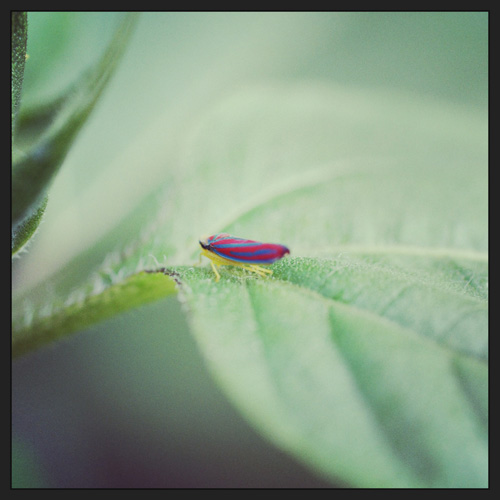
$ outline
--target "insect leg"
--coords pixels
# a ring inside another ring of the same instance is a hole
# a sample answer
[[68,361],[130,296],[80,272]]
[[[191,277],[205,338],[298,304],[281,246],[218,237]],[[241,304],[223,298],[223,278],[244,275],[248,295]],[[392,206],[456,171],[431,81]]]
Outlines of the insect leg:
[[272,274],[272,271],[257,265],[250,265],[243,264],[240,266],[245,269],[255,273],[263,277],[265,277],[267,273]]
[[220,275],[217,270],[215,265],[211,259],[210,262],[210,263],[213,270],[216,276],[215,282],[216,281],[217,283],[220,279]]
[[200,251],[198,262],[194,264],[194,267],[197,267],[201,265],[202,263],[202,254]]
[[262,272],[265,273],[269,274],[273,274],[273,271],[269,269],[256,265],[250,265],[252,268],[257,269]]

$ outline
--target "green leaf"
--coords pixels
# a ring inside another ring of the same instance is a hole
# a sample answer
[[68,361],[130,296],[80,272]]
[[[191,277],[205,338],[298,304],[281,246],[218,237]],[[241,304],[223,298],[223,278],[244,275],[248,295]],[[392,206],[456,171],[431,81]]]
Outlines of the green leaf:
[[[341,256],[333,260],[293,258],[274,266],[273,280],[254,279],[235,272],[218,283],[191,272],[181,273],[182,295],[190,309],[193,330],[216,378],[244,414],[277,443],[331,478],[339,478],[361,487],[484,487],[487,483],[487,397],[485,391],[487,380],[486,302],[473,287],[456,278],[473,274],[479,281],[486,276],[485,263],[467,260],[461,265],[455,259],[406,256],[407,269],[385,264],[386,255],[381,259],[374,256],[357,259]],[[432,275],[436,268],[448,272],[453,279]]]
[[26,315],[23,319],[19,320],[12,343],[12,356],[16,357],[26,353],[68,334],[82,329],[122,312],[176,293],[176,283],[174,273],[172,278],[163,272],[150,274],[144,273],[138,273],[118,282],[114,286],[106,287],[100,282],[95,288],[79,295],[75,295],[68,299],[65,304],[54,305],[52,310],[38,315]]
[[12,68],[11,81],[12,107],[12,131],[14,131],[15,122],[20,104],[21,100],[22,88],[26,56],[27,38],[27,16],[26,12],[11,12],[11,48],[12,52],[11,61]]
[[42,219],[48,200],[47,195],[37,210],[31,215],[25,218],[22,222],[17,225],[15,230],[12,235],[12,255],[17,254],[20,250],[24,248],[36,231]]
[[[163,164],[176,166],[156,219],[136,237],[135,246],[125,241],[114,262],[115,281],[108,284],[111,291],[139,269],[155,269],[153,256],[178,274],[179,296],[186,307],[192,331],[216,379],[242,413],[268,438],[326,477],[366,487],[487,487],[487,282],[487,131],[484,115],[403,95],[349,90],[340,87],[305,83],[296,85],[265,85],[244,89],[223,99],[186,128],[175,152],[165,152]],[[238,268],[221,268],[221,280],[217,284],[209,267],[193,268],[201,235],[218,232],[289,245],[291,256],[273,265],[274,276],[264,280]],[[39,289],[16,300],[17,309],[44,311],[44,296]],[[162,151],[165,139],[159,134],[142,138],[140,151]],[[71,265],[48,282],[57,294],[68,288]],[[57,314],[46,314],[47,332],[68,312],[62,306]],[[23,335],[38,336],[38,318],[23,330]],[[73,281],[79,293],[88,296],[88,282]],[[147,281],[163,274],[143,274],[145,286]]]
[[[20,118],[16,137],[14,137],[14,148],[12,178],[12,196],[13,202],[12,211],[13,237],[18,238],[17,233],[20,224],[33,217],[44,202],[47,190],[62,164],[66,155],[112,75],[122,54],[135,23],[136,15],[132,14],[126,17],[115,35],[103,57],[80,77],[78,81],[52,102],[42,104],[36,109],[26,110]],[[22,151],[17,144],[22,144]]]

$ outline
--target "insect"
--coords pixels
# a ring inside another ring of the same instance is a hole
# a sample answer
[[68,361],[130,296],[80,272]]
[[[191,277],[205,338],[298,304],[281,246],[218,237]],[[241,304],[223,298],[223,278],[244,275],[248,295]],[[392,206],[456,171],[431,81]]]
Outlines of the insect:
[[241,267],[262,276],[271,275],[273,271],[260,266],[263,265],[269,265],[290,253],[289,249],[284,245],[268,243],[264,243],[232,236],[226,233],[219,233],[199,241],[201,248],[200,260],[202,255],[210,259],[211,266],[216,276],[216,282],[220,280],[220,275],[217,269],[220,265],[229,265]]

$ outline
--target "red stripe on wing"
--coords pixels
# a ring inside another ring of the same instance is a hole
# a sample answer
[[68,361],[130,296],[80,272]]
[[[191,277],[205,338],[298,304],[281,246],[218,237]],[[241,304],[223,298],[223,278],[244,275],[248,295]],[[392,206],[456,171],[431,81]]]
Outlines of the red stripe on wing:
[[270,264],[290,253],[287,247],[279,244],[265,243],[235,237],[225,233],[222,233],[208,237],[207,242],[210,246],[210,250],[220,256],[233,261],[252,264]]

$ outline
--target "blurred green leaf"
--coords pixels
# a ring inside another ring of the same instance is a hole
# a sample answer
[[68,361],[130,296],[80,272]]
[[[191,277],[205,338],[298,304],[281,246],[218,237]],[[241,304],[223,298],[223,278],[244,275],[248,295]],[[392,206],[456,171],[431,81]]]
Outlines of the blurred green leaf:
[[12,255],[16,254],[27,244],[38,228],[46,208],[48,200],[48,196],[47,195],[36,211],[32,214],[28,216],[20,223],[16,227],[12,235]]
[[[47,190],[62,164],[66,155],[79,131],[84,124],[115,69],[133,29],[137,14],[129,14],[124,20],[102,58],[82,75],[78,81],[52,102],[44,103],[32,110],[23,110],[14,139],[14,148],[12,172],[12,213],[13,239],[20,239],[17,233],[21,230],[20,225],[26,225],[26,220],[38,220],[35,214],[40,212],[41,207],[45,202]],[[16,145],[22,143],[22,149]],[[18,246],[13,244],[13,249]]]
[[[180,297],[187,307],[191,328],[216,378],[242,412],[274,442],[329,478],[339,478],[356,486],[486,487],[487,483],[487,199],[486,121],[475,113],[402,95],[348,90],[338,87],[306,83],[286,86],[265,85],[244,89],[226,98],[199,117],[178,144],[176,167],[157,217],[132,246],[124,247],[114,262],[114,280],[98,282],[106,290],[116,290],[139,269],[153,269],[151,254],[178,274]],[[199,236],[220,231],[290,246],[292,256],[274,265],[272,279],[255,278],[239,268],[222,268],[220,282],[215,283],[210,269],[185,267],[196,260]],[[61,320],[69,312],[61,306],[55,314],[45,314],[40,292],[18,298],[18,311],[34,310],[31,321],[14,321],[28,326],[15,328],[13,337],[29,336],[33,339],[55,327],[59,336],[69,331]],[[162,137],[146,137],[142,149],[152,152],[164,147]],[[61,292],[68,275],[61,272],[49,284]],[[145,289],[149,280],[167,279],[163,274],[141,274]],[[88,282],[76,285],[85,302],[91,288]],[[131,306],[153,299],[139,293]]]
[[176,293],[175,275],[169,276],[163,273],[139,273],[125,279],[121,277],[101,276],[103,282],[107,280],[115,285],[102,289],[102,283],[93,289],[73,296],[61,307],[57,308],[56,304],[45,316],[39,316],[33,323],[33,318],[24,318],[28,321],[23,325],[19,321],[12,342],[12,355],[16,357],[35,349],[68,334],[85,328],[98,322],[138,306]]
[[12,52],[11,59],[12,68],[11,79],[12,109],[12,131],[14,131],[15,121],[21,100],[21,96],[26,56],[27,38],[27,16],[26,12],[11,12],[11,48]]

